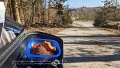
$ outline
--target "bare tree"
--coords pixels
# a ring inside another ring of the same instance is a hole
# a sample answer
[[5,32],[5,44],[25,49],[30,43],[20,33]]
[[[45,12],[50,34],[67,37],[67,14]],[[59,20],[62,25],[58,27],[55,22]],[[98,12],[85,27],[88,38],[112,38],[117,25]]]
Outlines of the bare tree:
[[4,0],[5,6],[6,7],[7,7],[8,1],[9,0]]
[[12,5],[11,3],[13,15],[14,20],[21,24],[20,16],[19,13],[18,4],[16,0],[11,0]]

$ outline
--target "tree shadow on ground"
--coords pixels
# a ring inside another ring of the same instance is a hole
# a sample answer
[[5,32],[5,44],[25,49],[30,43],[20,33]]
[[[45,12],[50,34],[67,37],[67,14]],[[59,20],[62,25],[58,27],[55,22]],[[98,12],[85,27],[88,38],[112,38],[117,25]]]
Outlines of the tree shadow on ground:
[[65,57],[64,59],[65,63],[70,63],[83,62],[89,62],[100,61],[104,62],[113,61],[120,61],[120,55],[104,55],[104,56],[90,57]]
[[95,38],[93,37],[97,38],[100,37],[98,38],[107,37],[120,37],[120,35],[114,35],[108,34],[106,35],[100,34],[96,35],[92,35],[88,36],[60,36],[58,37],[65,38],[88,38],[90,37]]
[[[81,54],[83,53],[75,53],[80,56],[82,57],[76,57],[72,56],[75,54],[72,54],[68,55],[72,57],[65,57],[64,60],[66,63],[70,63],[83,62],[90,62],[99,61],[103,62],[112,61],[120,61],[120,48],[114,48],[114,46],[120,46],[120,39],[117,38],[120,37],[119,35],[93,35],[91,36],[60,36],[58,37],[65,38],[93,38],[100,39],[100,38],[104,40],[100,41],[99,40],[95,41],[83,41],[85,40],[81,41],[77,41],[69,42],[65,42],[63,43],[69,45],[67,46],[72,46],[68,44],[76,44],[74,45],[80,44],[80,46],[85,45],[101,45],[105,46],[110,45],[113,47],[105,47],[108,49],[113,49],[116,51],[112,54],[114,55],[96,55],[94,54],[98,54],[97,53],[93,51],[85,50],[82,48],[76,48],[78,51],[83,52],[85,53]],[[107,38],[109,40],[106,40],[103,38]],[[72,51],[71,49],[70,51]]]

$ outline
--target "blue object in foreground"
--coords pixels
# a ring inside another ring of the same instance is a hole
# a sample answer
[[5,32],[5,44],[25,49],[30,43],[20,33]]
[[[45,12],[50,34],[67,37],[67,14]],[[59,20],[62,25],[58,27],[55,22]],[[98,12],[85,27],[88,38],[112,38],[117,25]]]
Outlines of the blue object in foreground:
[[[34,60],[43,60],[46,59],[44,60],[49,59],[56,59],[61,55],[61,51],[59,43],[57,41],[48,39],[44,39],[32,38],[34,39],[30,39],[27,44],[26,49],[26,54],[29,59]],[[34,44],[42,44],[44,41],[49,42],[53,45],[52,46],[56,48],[56,54],[50,56],[44,55],[33,54],[31,53],[31,49]]]

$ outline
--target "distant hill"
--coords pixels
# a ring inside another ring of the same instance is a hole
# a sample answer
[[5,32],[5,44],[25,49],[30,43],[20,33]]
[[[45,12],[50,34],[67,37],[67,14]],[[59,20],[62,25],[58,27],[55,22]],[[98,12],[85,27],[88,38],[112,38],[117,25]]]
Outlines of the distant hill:
[[72,18],[80,20],[94,20],[95,17],[97,12],[101,10],[101,7],[82,7],[74,9],[69,9],[69,10],[71,13]]

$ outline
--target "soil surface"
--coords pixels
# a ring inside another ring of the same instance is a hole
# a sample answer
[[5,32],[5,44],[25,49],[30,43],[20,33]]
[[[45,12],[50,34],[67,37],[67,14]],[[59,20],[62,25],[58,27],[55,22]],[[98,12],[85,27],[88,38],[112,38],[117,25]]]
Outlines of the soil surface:
[[107,31],[101,28],[97,28],[92,25],[93,23],[92,21],[84,22],[79,21],[75,21],[71,27],[67,28],[63,31],[59,32],[58,35],[60,37],[64,40],[64,68],[120,68],[120,36],[117,34],[113,32],[109,31]]

